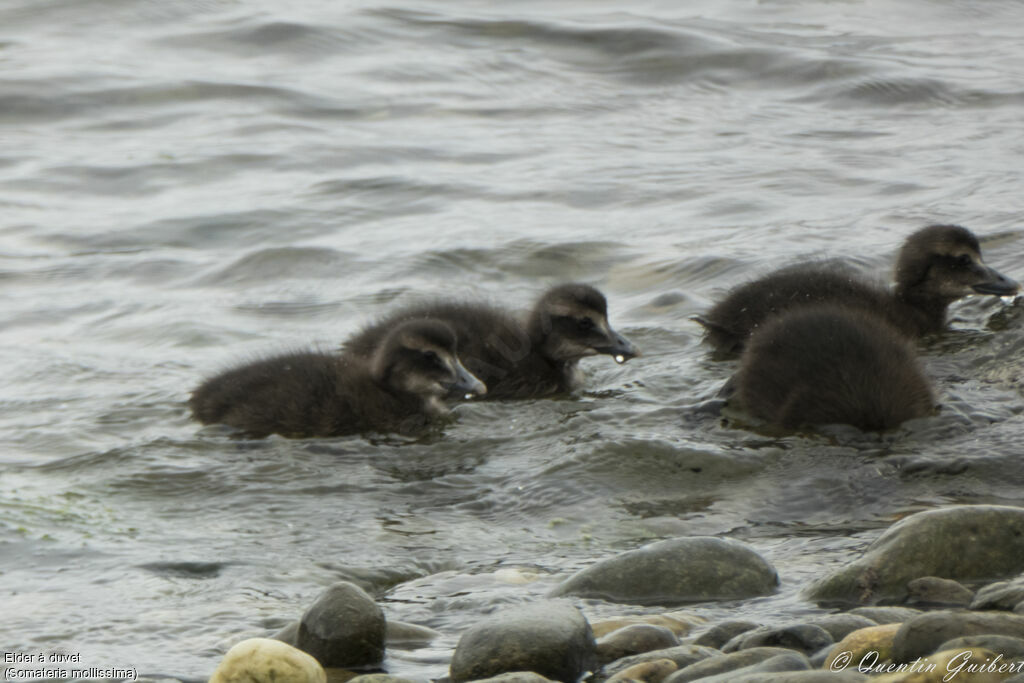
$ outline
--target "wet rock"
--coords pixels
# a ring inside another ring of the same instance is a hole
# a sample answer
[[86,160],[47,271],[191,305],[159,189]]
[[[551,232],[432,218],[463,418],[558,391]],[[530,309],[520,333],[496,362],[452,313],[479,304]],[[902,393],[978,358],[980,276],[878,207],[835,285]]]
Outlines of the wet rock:
[[298,637],[298,631],[300,622],[296,620],[283,628],[275,634],[272,638],[288,644],[294,646],[296,645]]
[[959,637],[945,642],[938,646],[937,651],[956,650],[965,650],[975,648],[982,648],[1002,655],[1004,660],[1008,661],[1024,659],[1024,638],[995,635],[977,635]]
[[756,664],[760,663],[777,656],[792,652],[783,648],[767,647],[756,647],[703,660],[678,671],[667,679],[666,683],[685,683],[738,670]]
[[737,599],[765,595],[774,591],[779,581],[775,568],[749,547],[737,541],[712,537],[689,537],[662,541],[601,561],[569,578],[552,591],[553,596],[569,595],[635,604],[676,604],[695,601]]
[[907,584],[914,579],[929,576],[960,580],[992,580],[1015,575],[1024,570],[1024,508],[989,505],[973,505],[944,508],[915,514],[892,526],[867,548],[862,558],[812,585],[805,593],[807,598],[819,603],[872,604],[881,600],[901,600],[907,598]]
[[356,585],[346,582],[339,582],[329,587],[304,614],[300,622],[296,644],[300,649],[312,655],[325,667],[348,668],[375,665],[382,661],[384,655],[386,626],[384,613],[368,594]]
[[387,621],[386,626],[386,646],[401,649],[413,649],[425,647],[441,635],[438,631],[418,625],[394,621]]
[[908,620],[923,613],[922,611],[914,608],[885,606],[873,606],[869,607],[859,607],[849,611],[847,614],[866,617],[878,624],[900,623]]
[[228,651],[210,679],[209,683],[326,683],[326,675],[322,666],[312,656],[279,640],[263,638],[253,638],[238,643]]
[[669,659],[658,659],[634,665],[620,672],[605,682],[607,683],[659,683],[678,669],[676,663]]
[[719,649],[739,634],[759,627],[760,625],[754,622],[744,621],[727,621],[717,624],[709,629],[694,640],[694,645],[701,645]]
[[579,611],[568,602],[553,601],[525,605],[494,614],[467,630],[460,638],[450,665],[450,677],[454,683],[491,677],[507,672],[530,671],[559,681],[576,681],[585,673],[596,668],[595,643],[590,625]]
[[730,680],[730,683],[859,683],[875,680],[854,671],[832,672],[811,670],[782,673],[769,673],[744,675]]
[[751,680],[761,681],[768,680],[766,675],[770,673],[805,671],[812,669],[806,656],[790,650],[753,664],[727,672],[698,679],[702,683],[730,683],[752,676]]
[[823,668],[832,670],[841,664],[843,668],[864,668],[869,669],[891,657],[895,637],[901,626],[898,622],[867,627],[851,632],[831,648],[830,652],[824,663]]
[[944,610],[920,615],[903,624],[896,634],[892,654],[895,662],[907,662],[934,652],[938,646],[949,640],[963,636],[984,635],[1003,635],[1015,637],[1024,637],[1024,617],[1008,613],[994,612],[975,612],[960,610]]
[[[977,648],[965,650],[949,650],[936,653],[915,662],[905,671],[884,674],[870,679],[872,683],[965,683],[1001,683],[1007,676],[1006,672],[973,672],[965,667],[971,664],[979,665],[995,659],[996,655],[990,651]],[[1003,667],[1009,667],[1010,663],[1002,662]]]
[[999,582],[987,585],[979,590],[970,605],[970,609],[977,610],[996,609],[1010,611],[1024,601],[1024,576],[1019,576],[1012,580]]
[[599,673],[597,680],[603,680],[613,677],[617,674],[633,666],[662,659],[670,659],[680,670],[699,661],[722,654],[719,650],[711,648],[693,645],[680,645],[672,648],[653,651],[620,659],[605,666]]
[[807,624],[821,627],[830,634],[834,641],[838,642],[854,631],[877,625],[878,622],[863,616],[847,613],[838,613],[815,618],[808,620]]
[[779,647],[800,652],[806,655],[816,652],[824,647],[831,645],[834,641],[830,634],[821,627],[802,624],[779,627],[761,627],[739,634],[722,647],[722,651],[727,653],[755,647]]
[[484,679],[480,679],[474,683],[547,683],[552,680],[533,672],[511,672]]
[[600,638],[611,632],[632,624],[650,624],[667,628],[677,636],[685,636],[697,623],[702,623],[702,619],[693,615],[678,613],[668,613],[666,614],[631,615],[598,621],[591,624],[595,637]]
[[677,636],[667,628],[650,624],[638,623],[626,626],[608,634],[598,640],[596,650],[598,661],[601,665],[629,656],[655,650],[666,649],[680,644]]
[[931,576],[918,578],[908,582],[907,588],[908,596],[907,602],[911,604],[933,606],[968,606],[974,597],[974,592],[956,581]]

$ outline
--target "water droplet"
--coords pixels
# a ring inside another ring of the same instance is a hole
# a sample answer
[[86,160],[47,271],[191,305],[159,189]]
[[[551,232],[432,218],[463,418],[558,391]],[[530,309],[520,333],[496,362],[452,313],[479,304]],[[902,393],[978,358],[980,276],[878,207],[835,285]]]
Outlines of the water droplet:
[[469,400],[473,399],[475,396],[475,394],[471,392],[464,394],[464,399]]
[[618,364],[622,364],[626,362],[626,357],[620,354],[615,356],[614,359]]

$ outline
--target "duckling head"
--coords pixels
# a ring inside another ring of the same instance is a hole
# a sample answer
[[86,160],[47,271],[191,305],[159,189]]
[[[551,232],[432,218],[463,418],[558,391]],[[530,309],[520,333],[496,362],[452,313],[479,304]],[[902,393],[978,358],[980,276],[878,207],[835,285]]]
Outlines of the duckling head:
[[947,304],[974,293],[1004,296],[1014,295],[1020,290],[1020,284],[984,264],[977,238],[971,231],[956,225],[933,225],[915,232],[907,238],[900,252],[896,268],[897,293],[905,297],[938,301]]
[[387,335],[373,357],[373,374],[377,382],[396,391],[421,397],[431,413],[445,414],[444,398],[450,396],[462,396],[469,398],[486,394],[486,386],[463,366],[457,354],[457,338],[454,331],[447,323],[434,319],[411,320],[397,326]]
[[613,356],[617,362],[622,363],[638,355],[636,348],[624,337],[613,330],[608,322],[606,298],[596,288],[582,284],[563,284],[548,290],[535,305],[529,324],[530,335],[546,357],[557,362],[574,362],[585,356],[604,354]]

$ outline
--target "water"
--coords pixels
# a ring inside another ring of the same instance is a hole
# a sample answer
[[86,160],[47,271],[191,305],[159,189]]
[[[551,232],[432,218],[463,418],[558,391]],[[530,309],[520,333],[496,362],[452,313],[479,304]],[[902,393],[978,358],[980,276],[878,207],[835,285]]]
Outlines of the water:
[[[273,631],[295,618],[328,583],[349,577],[375,589],[389,617],[430,626],[445,634],[431,649],[390,651],[387,667],[402,676],[440,676],[460,632],[486,612],[544,595],[559,579],[597,559],[667,536],[717,533],[749,542],[777,565],[783,578],[779,594],[743,605],[743,618],[782,622],[816,610],[797,595],[805,582],[852,556],[879,529],[908,512],[958,503],[1021,502],[1023,306],[980,298],[955,307],[952,331],[921,348],[944,403],[940,414],[890,434],[779,435],[744,429],[703,409],[734,366],[711,359],[690,319],[734,283],[801,258],[841,255],[884,277],[903,235],[930,222],[960,222],[981,233],[988,263],[1020,280],[1023,239],[1019,206],[1024,5],[1017,2],[843,1],[585,2],[298,2],[139,2],[120,0],[7,1],[0,9],[0,368],[1,490],[2,645],[8,650],[81,652],[84,665],[204,679],[230,643]],[[238,440],[190,421],[183,401],[200,379],[236,361],[283,349],[332,347],[390,306],[432,295],[473,296],[523,308],[550,283],[591,281],[609,296],[611,322],[644,352],[626,364],[588,358],[586,391],[563,400],[465,404],[445,434],[425,439]],[[592,618],[635,610],[594,601],[580,604]],[[710,620],[736,613],[728,604],[693,606]]]

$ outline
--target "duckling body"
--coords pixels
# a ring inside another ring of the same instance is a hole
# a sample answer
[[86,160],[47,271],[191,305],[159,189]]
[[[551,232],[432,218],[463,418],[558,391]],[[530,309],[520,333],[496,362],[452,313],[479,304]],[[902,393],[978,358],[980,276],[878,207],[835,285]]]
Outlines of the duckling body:
[[751,336],[741,358],[740,368],[734,378],[735,396],[746,412],[785,428],[794,429],[805,425],[848,424],[864,430],[889,430],[910,419],[927,416],[933,413],[935,402],[930,383],[923,373],[910,342],[902,333],[877,316],[863,309],[831,305],[816,305],[789,310],[769,320]]
[[637,354],[631,343],[613,330],[608,323],[606,298],[595,288],[580,284],[563,284],[548,290],[537,302],[525,321],[506,309],[475,303],[447,301],[428,302],[402,309],[361,331],[344,345],[344,352],[364,357],[387,331],[403,321],[427,317],[445,321],[456,333],[461,357],[467,368],[488,386],[487,397],[504,399],[539,397],[571,391],[579,383],[578,359],[589,355],[604,354],[621,357],[623,361]]
[[456,353],[456,337],[449,326],[439,321],[421,320],[398,325],[385,336],[368,357],[355,357],[317,352],[289,353],[253,362],[225,371],[203,382],[193,393],[189,403],[195,418],[204,423],[224,423],[257,438],[275,433],[290,437],[336,436],[371,431],[412,434],[423,430],[429,423],[448,414],[442,398],[451,393],[484,393],[487,389],[461,365]]
[[975,293],[1003,296],[1016,294],[1019,284],[983,264],[978,240],[968,229],[953,225],[932,225],[908,236],[900,252],[895,271],[896,286],[891,290],[864,278],[851,268],[833,261],[792,266],[739,286],[697,320],[706,328],[705,338],[719,353],[734,354],[741,350],[752,333],[772,317],[797,307],[826,303],[832,303],[873,312],[906,336],[913,338],[940,331],[945,327],[948,305],[960,298]]

